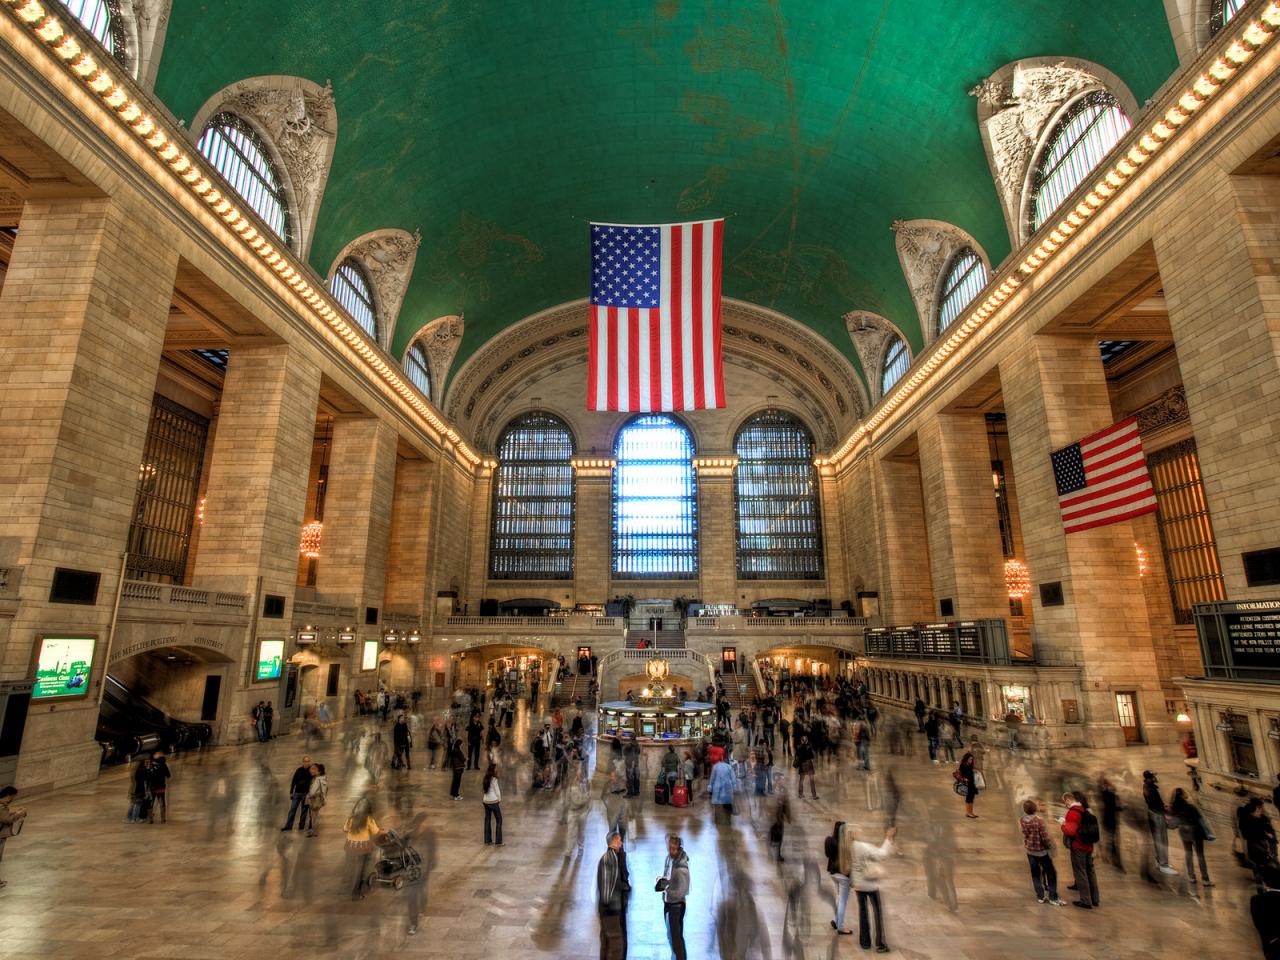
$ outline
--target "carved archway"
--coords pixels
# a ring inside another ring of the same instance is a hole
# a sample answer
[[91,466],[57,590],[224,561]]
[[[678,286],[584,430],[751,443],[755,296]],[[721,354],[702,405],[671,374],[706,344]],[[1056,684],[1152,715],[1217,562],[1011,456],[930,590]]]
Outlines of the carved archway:
[[918,314],[923,346],[930,344],[938,334],[938,315],[945,273],[956,253],[967,247],[973,249],[990,273],[991,265],[986,253],[973,237],[961,228],[942,221],[926,219],[898,220],[892,224],[898,256]]
[[335,271],[344,260],[351,258],[360,263],[369,280],[374,298],[377,323],[377,341],[384,350],[389,350],[406,290],[411,278],[421,240],[421,233],[411,234],[401,229],[387,228],[369,232],[350,242],[335,258],[329,269],[326,280],[331,283]]

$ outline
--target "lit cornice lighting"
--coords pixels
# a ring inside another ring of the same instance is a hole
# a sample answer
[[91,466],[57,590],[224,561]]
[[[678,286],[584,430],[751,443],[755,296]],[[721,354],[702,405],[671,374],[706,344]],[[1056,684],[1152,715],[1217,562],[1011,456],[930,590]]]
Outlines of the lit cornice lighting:
[[338,305],[306,279],[307,268],[288,251],[275,247],[274,236],[261,230],[251,216],[244,215],[233,197],[218,190],[219,177],[208,168],[199,152],[191,148],[188,140],[165,118],[149,113],[128,88],[107,68],[119,69],[108,53],[98,47],[86,49],[59,17],[71,15],[68,11],[50,12],[62,5],[49,0],[0,0],[63,64],[70,73],[116,116],[117,120],[160,159],[186,187],[223,221],[228,229],[290,288],[314,316],[330,326],[385,382],[439,434],[448,440],[474,468],[482,461],[462,439],[398,373],[360,333],[357,323]]
[[1113,150],[1110,168],[1103,172],[1100,179],[1054,227],[1041,229],[1041,238],[1014,268],[988,285],[986,297],[963,322],[957,321],[948,328],[951,332],[920,367],[861,424],[828,459],[837,465],[853,451],[858,443],[902,405],[971,335],[1001,312],[1006,302],[1026,280],[1059,254],[1075,232],[1112,201],[1141,167],[1178,134],[1178,130],[1214,96],[1280,30],[1280,0],[1271,0],[1218,55],[1198,77],[1173,99],[1168,109],[1150,123],[1146,130],[1136,130],[1127,138],[1128,150]]
[[611,470],[616,468],[616,460],[609,458],[574,458],[569,462],[574,470]]

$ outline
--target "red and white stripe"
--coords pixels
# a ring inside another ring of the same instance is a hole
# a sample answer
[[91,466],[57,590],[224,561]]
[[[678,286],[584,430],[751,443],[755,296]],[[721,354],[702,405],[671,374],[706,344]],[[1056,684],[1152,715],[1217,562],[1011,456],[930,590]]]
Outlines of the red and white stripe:
[[1131,417],[1079,441],[1087,487],[1059,498],[1065,532],[1069,534],[1153,512],[1157,509],[1157,500],[1146,463],[1136,419]]
[[662,281],[658,308],[628,308],[591,305],[587,408],[599,411],[651,412],[722,408],[725,404],[721,349],[721,256],[724,220],[661,225]]

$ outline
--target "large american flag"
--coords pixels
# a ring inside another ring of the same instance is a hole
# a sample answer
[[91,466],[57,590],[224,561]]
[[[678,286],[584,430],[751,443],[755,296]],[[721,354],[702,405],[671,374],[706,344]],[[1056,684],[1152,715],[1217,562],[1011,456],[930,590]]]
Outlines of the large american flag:
[[721,352],[721,255],[724,220],[658,225],[591,224],[592,284],[587,407],[598,411],[667,411],[719,408],[725,405]]
[[1117,522],[1157,510],[1157,502],[1146,464],[1136,419],[1130,417],[1053,453],[1051,457],[1065,532],[1069,534]]

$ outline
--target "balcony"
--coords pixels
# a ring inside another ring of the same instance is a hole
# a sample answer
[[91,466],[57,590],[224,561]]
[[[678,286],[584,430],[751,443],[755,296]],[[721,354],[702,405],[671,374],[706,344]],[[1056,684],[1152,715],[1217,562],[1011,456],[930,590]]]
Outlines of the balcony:
[[247,618],[249,614],[249,598],[243,594],[201,590],[188,587],[144,581],[126,580],[123,585],[121,595],[121,611],[129,610],[131,614],[149,611],[199,612],[221,616]]
[[461,634],[480,633],[538,632],[543,633],[606,633],[621,636],[626,618],[577,614],[559,616],[449,616],[444,620],[443,629],[448,632]]

